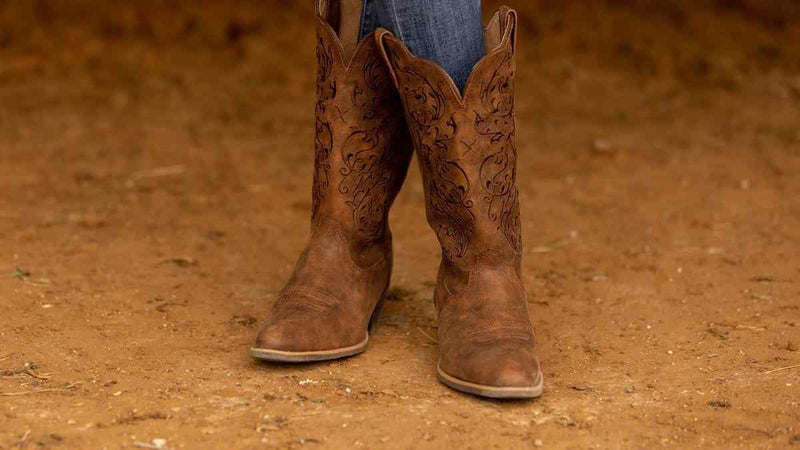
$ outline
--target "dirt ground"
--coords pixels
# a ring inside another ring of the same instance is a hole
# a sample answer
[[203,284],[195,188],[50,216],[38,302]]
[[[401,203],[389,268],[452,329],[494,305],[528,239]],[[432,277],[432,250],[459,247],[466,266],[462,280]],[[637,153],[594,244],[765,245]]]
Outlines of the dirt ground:
[[257,363],[246,352],[268,305],[285,282],[308,235],[313,144],[314,46],[310,2],[182,0],[178,1],[0,0],[0,448],[620,448],[800,448],[800,40],[800,4],[792,1],[509,1],[522,12],[517,82],[519,170],[525,249],[524,273],[545,376],[546,393],[535,401],[492,402],[453,392],[435,381],[436,323],[431,300],[439,249],[424,217],[422,185],[415,164],[391,216],[396,255],[392,300],[368,352],[348,360],[300,366]]

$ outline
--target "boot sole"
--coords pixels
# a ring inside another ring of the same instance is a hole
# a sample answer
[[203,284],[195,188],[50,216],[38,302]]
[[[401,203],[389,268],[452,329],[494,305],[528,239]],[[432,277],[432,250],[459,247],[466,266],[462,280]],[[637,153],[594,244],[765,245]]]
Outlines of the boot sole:
[[317,351],[300,351],[300,352],[251,347],[250,352],[251,356],[262,360],[274,362],[297,363],[313,362],[334,360],[353,356],[361,353],[365,351],[368,345],[369,338],[376,330],[382,313],[385,300],[389,288],[387,287],[376,305],[368,325],[367,335],[363,341],[355,345],[337,349]]
[[437,377],[440,382],[453,389],[470,394],[482,397],[497,399],[527,399],[539,397],[543,392],[543,375],[540,371],[538,375],[539,382],[535,386],[529,387],[501,387],[477,384],[465,381],[447,374],[437,364]]
[[250,355],[256,358],[267,361],[297,363],[321,361],[333,360],[356,355],[366,350],[369,338],[368,335],[363,341],[353,346],[330,350],[320,351],[305,351],[299,352],[275,350],[269,349],[252,347],[250,350]]

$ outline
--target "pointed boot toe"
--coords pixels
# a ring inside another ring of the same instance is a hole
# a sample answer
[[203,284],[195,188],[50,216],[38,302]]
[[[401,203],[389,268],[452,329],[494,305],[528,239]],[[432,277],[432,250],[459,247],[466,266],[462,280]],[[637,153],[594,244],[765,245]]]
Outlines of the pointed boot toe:
[[533,352],[516,349],[512,347],[500,346],[486,347],[451,361],[446,358],[441,359],[438,366],[438,377],[441,382],[448,386],[457,390],[475,395],[492,398],[534,398],[540,396],[543,391],[543,376],[539,368],[538,360]]
[[[304,362],[323,361],[341,358],[354,355],[363,352],[367,347],[369,335],[365,334],[354,337],[358,333],[356,330],[345,332],[341,330],[332,330],[325,326],[327,321],[320,319],[309,323],[299,323],[295,321],[283,321],[273,324],[267,324],[262,328],[250,350],[251,356],[264,360],[278,362]],[[336,336],[335,340],[330,337]]]

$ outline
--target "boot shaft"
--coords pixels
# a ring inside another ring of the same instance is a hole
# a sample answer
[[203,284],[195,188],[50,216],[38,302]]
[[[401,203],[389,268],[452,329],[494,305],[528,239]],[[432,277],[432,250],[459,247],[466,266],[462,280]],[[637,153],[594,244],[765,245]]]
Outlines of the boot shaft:
[[[382,239],[387,231],[386,221],[389,209],[405,177],[411,155],[411,145],[406,126],[401,116],[402,106],[372,34],[366,37],[350,51],[346,51],[336,31],[326,19],[341,7],[337,2],[320,1],[317,6],[316,22],[317,38],[317,100],[315,110],[315,165],[312,194],[312,221],[333,220],[340,223],[344,232],[350,239],[368,241]],[[335,25],[346,21],[338,20]]]
[[493,17],[485,31],[487,54],[475,66],[462,95],[446,72],[432,62],[414,57],[400,41],[384,30],[377,37],[403,103],[408,123],[420,162],[425,186],[427,217],[441,244],[445,261],[466,270],[473,266],[481,254],[493,254],[492,258],[507,261],[518,267],[522,248],[518,190],[516,184],[516,161],[514,91],[516,13],[505,7]]

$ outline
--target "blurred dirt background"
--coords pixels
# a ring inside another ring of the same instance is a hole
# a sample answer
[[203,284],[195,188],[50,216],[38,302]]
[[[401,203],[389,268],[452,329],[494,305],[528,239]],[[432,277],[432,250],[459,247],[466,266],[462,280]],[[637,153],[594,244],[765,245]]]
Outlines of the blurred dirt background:
[[518,75],[518,138],[525,244],[525,277],[546,380],[545,396],[529,402],[492,402],[459,394],[435,382],[436,325],[431,299],[439,248],[424,219],[422,186],[415,166],[391,215],[397,253],[393,298],[367,353],[339,362],[301,366],[259,364],[246,353],[265,309],[287,278],[308,234],[313,143],[314,49],[311,2],[182,0],[178,1],[0,0],[0,448],[775,448],[800,447],[800,27],[800,3],[788,0],[658,1],[508,1],[522,13]]

